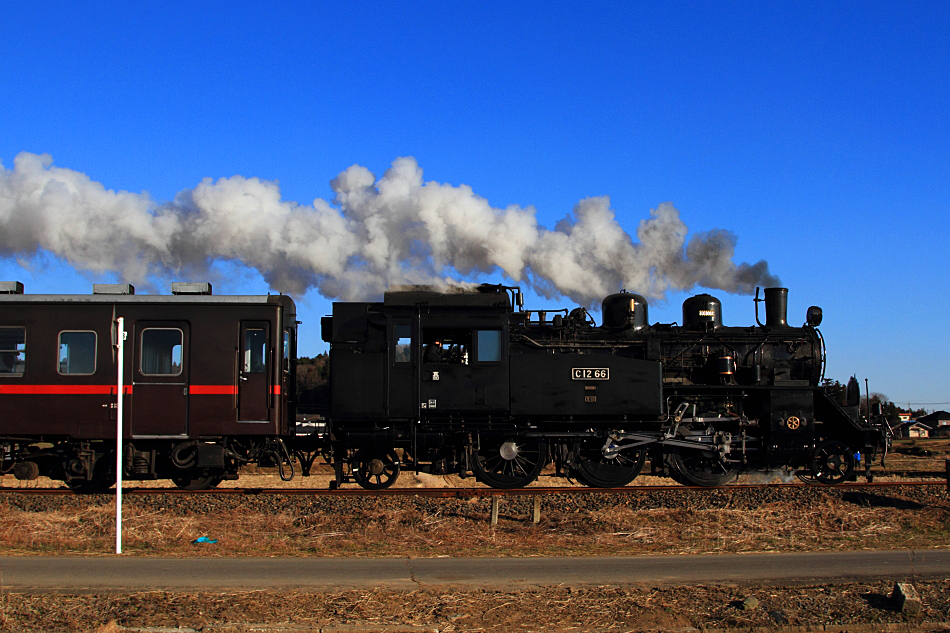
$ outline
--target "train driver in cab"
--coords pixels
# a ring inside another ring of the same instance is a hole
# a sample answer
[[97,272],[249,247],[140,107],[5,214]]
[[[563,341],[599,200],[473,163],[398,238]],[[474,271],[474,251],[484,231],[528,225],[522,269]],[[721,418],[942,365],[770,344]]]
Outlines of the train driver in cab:
[[423,357],[424,362],[430,364],[435,364],[444,362],[443,359],[443,352],[441,340],[436,340],[426,345]]

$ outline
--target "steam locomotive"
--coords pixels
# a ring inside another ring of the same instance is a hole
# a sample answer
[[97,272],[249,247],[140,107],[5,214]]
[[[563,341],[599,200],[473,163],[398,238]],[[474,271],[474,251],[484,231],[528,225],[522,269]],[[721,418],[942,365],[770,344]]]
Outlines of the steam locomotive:
[[170,479],[182,489],[204,489],[236,477],[243,464],[273,465],[286,480],[300,467],[305,475],[321,454],[333,460],[336,486],[353,481],[370,490],[392,486],[402,469],[470,476],[496,489],[527,486],[551,463],[556,474],[598,487],[624,486],[635,479],[649,459],[651,470],[691,485],[725,485],[743,471],[785,467],[827,484],[849,479],[863,457],[867,477],[875,454],[888,446],[884,419],[859,417],[857,383],[849,385],[848,402],[840,405],[819,388],[825,362],[819,308],[811,308],[801,328],[786,323],[787,289],[765,290],[766,323],[752,327],[723,327],[720,301],[706,294],[684,302],[682,324],[649,324],[646,299],[624,291],[604,298],[600,327],[586,310],[526,311],[519,289],[491,284],[443,293],[420,287],[394,288],[379,302],[337,302],[320,327],[330,347],[331,374],[326,433],[305,432],[295,424],[296,307],[287,296],[212,296],[210,284],[173,284],[172,296],[136,296],[131,285],[95,285],[93,295],[25,295],[19,282],[0,282],[0,470],[26,481],[45,474],[78,491],[100,490],[115,483],[118,385],[123,384],[122,473],[123,479]]
[[[473,474],[478,480],[497,489],[528,486],[551,461],[557,473],[596,487],[620,487],[634,481],[649,457],[652,471],[692,485],[715,486],[725,484],[747,469],[795,469],[822,483],[837,483],[851,477],[862,455],[868,477],[872,458],[889,442],[885,420],[859,418],[857,382],[849,384],[847,404],[839,404],[820,388],[825,361],[820,308],[811,307],[801,328],[787,324],[787,288],[769,288],[756,303],[756,327],[723,327],[721,301],[705,293],[684,301],[683,324],[649,324],[647,301],[639,295],[621,291],[602,300],[603,323],[598,327],[587,310],[526,311],[518,288],[484,284],[471,291],[439,292],[418,288],[393,289],[381,303],[336,303],[322,324],[323,339],[330,343],[332,448],[338,484],[353,479],[366,489],[392,486],[404,464],[437,473]],[[765,302],[766,324],[759,323],[758,303]]]

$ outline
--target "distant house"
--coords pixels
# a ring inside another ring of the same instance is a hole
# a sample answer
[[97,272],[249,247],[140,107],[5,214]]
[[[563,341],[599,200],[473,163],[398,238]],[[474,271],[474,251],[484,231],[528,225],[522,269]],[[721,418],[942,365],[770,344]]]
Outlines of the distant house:
[[946,437],[950,436],[950,413],[943,411],[937,411],[917,419],[916,422],[925,425],[931,429],[930,437]]
[[891,428],[896,438],[928,438],[931,434],[931,427],[918,421],[912,420],[902,421]]
[[911,413],[898,413],[898,417],[900,422],[902,423],[909,422],[911,419]]

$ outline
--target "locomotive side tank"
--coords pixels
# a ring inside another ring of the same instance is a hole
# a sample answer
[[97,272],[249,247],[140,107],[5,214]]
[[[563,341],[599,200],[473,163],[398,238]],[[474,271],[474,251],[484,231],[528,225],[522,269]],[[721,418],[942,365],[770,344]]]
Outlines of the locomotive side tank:
[[720,301],[705,293],[684,301],[683,324],[649,324],[646,299],[624,291],[604,298],[600,327],[585,310],[525,311],[517,288],[487,285],[448,293],[410,287],[387,293],[382,303],[338,303],[324,322],[324,337],[331,345],[331,419],[338,484],[348,481],[348,470],[363,487],[380,488],[393,484],[403,465],[430,472],[471,474],[494,488],[529,485],[551,461],[556,472],[594,486],[621,486],[636,478],[649,455],[653,471],[696,485],[721,485],[745,470],[786,468],[830,484],[850,478],[859,453],[869,460],[886,441],[882,425],[859,419],[856,407],[844,407],[828,398],[819,386],[824,366],[824,344],[818,329],[821,311],[813,306],[802,328],[787,325],[787,289],[770,287],[765,294],[766,325],[724,327]]

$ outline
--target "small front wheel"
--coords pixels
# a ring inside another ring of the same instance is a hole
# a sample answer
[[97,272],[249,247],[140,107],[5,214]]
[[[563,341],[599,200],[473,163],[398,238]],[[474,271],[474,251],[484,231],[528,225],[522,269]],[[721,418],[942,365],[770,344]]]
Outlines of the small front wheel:
[[811,466],[812,472],[815,478],[822,483],[832,485],[846,481],[853,473],[855,465],[854,452],[843,442],[836,440],[826,440],[818,445],[814,451]]

